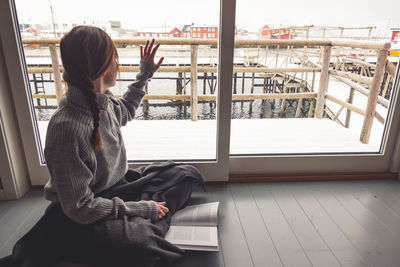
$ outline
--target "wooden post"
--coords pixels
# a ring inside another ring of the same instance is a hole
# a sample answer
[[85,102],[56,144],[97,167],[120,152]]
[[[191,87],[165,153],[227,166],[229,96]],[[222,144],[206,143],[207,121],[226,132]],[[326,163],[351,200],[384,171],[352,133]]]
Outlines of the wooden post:
[[[351,110],[349,109],[347,109],[345,123],[345,128],[349,128],[351,115]],[[353,103],[355,89],[351,87],[350,90],[349,100],[348,103],[351,104]]]
[[204,73],[203,80],[203,95],[207,94],[206,93],[206,79],[207,75],[208,74]]
[[186,77],[186,72],[183,72],[183,77],[184,75],[183,80],[183,87],[184,91],[183,89],[183,93],[185,96],[187,91],[186,88],[187,84]]
[[52,66],[54,77],[55,88],[56,92],[57,103],[58,105],[64,93],[62,86],[61,78],[61,74],[60,69],[58,56],[55,44],[49,44],[50,54],[51,54]]
[[245,91],[244,87],[245,89],[245,72],[243,72],[242,79],[242,94],[244,94],[244,89]]
[[253,93],[254,89],[255,78],[255,74],[253,71],[252,75],[251,88],[251,93]]
[[[319,57],[319,61],[318,61],[320,65],[321,63],[323,54],[323,50],[321,45],[321,51]],[[323,30],[322,39],[325,39],[326,28],[324,26]]]
[[182,82],[182,72],[178,72],[178,78],[176,84],[177,84],[176,87],[176,95],[181,95],[182,93],[182,87],[183,89]]
[[311,89],[310,87],[310,92],[314,92],[314,87],[315,81],[316,73],[317,72],[313,71],[312,80]]
[[190,76],[191,88],[190,102],[191,114],[191,120],[193,121],[197,121],[198,119],[198,109],[197,104],[198,106],[197,85],[197,64],[198,46],[196,45],[191,45],[191,72]]
[[310,99],[309,104],[310,105],[309,109],[308,118],[312,118],[312,117],[314,110],[314,101],[315,103],[314,99]]
[[329,70],[330,60],[331,50],[331,46],[326,46],[324,47],[323,58],[322,67],[320,76],[320,80],[315,109],[315,117],[321,119],[323,115],[323,111],[325,103],[325,97],[328,89],[329,79]]
[[385,70],[385,66],[387,57],[387,49],[381,49],[378,53],[378,57],[375,71],[373,77],[373,81],[371,86],[366,109],[366,113],[363,124],[360,136],[360,141],[363,143],[368,144],[372,127],[373,121],[375,116],[377,101]]
[[237,72],[234,73],[234,77],[233,92],[235,94],[237,94]]
[[[297,101],[297,105],[296,109],[295,118],[299,118],[300,116],[303,99],[301,98],[300,97]],[[306,84],[301,84],[300,87],[300,93],[302,93],[306,91],[305,89],[306,89],[307,84],[305,83]]]

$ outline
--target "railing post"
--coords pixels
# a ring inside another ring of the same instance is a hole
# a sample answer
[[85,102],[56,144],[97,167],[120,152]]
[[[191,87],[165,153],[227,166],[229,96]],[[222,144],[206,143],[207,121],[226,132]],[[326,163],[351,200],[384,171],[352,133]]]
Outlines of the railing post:
[[[346,116],[345,124],[345,128],[349,128],[350,125],[351,111],[350,109],[347,109]],[[348,99],[348,103],[351,104],[353,103],[354,96],[355,90],[352,86],[350,89],[350,94]]]
[[331,46],[325,46],[323,52],[323,56],[322,67],[320,77],[319,87],[316,102],[315,113],[315,117],[321,119],[323,116],[323,111],[325,103],[325,97],[328,89],[329,81],[329,70],[331,51]]
[[198,119],[198,108],[197,83],[197,61],[198,49],[198,45],[191,45],[191,72],[190,76],[191,88],[190,102],[191,114],[191,120],[193,121],[197,121]]
[[61,79],[60,69],[57,51],[56,49],[56,45],[54,44],[49,44],[50,54],[51,54],[52,66],[54,77],[55,88],[56,92],[57,103],[58,105],[64,93],[63,91]]
[[380,89],[385,71],[385,68],[388,50],[386,49],[381,49],[378,53],[378,57],[371,87],[370,88],[366,110],[366,115],[365,115],[363,124],[360,136],[360,141],[363,143],[368,144],[372,127],[373,121],[375,116],[377,101]]

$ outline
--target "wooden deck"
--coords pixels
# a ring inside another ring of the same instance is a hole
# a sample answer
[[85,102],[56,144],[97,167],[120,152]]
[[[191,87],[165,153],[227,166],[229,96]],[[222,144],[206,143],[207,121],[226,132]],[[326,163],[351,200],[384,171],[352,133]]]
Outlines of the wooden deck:
[[[360,134],[359,129],[348,129],[328,119],[238,119],[232,120],[230,154],[269,154],[292,153],[340,153],[363,152],[379,152],[382,135],[383,126],[377,122],[373,126],[370,144],[364,144],[359,141]],[[188,120],[169,121],[165,120],[154,120],[148,121],[134,120],[122,128],[127,154],[129,160],[164,160],[169,159],[180,160],[203,159],[216,159],[216,120],[203,120],[195,122]],[[42,144],[44,148],[47,121],[38,121]]]
[[[197,191],[193,193],[191,203],[201,203],[220,200],[219,225],[220,252],[190,252],[173,266],[178,267],[193,267],[200,266],[215,267],[219,266],[234,267],[258,266],[262,267],[279,266],[291,266],[295,267],[310,266],[356,266],[398,267],[400,260],[400,181],[331,181],[327,182],[219,184],[208,185],[208,193]],[[37,188],[32,190],[19,201],[0,201],[0,257],[8,255],[16,241],[33,226],[43,213],[47,202],[43,198],[41,189]]]

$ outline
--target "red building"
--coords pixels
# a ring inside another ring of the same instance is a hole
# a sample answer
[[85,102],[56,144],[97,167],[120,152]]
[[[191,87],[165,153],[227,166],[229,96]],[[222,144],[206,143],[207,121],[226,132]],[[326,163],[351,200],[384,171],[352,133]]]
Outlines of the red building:
[[290,29],[286,28],[275,29],[271,28],[267,25],[265,25],[260,31],[261,38],[266,39],[293,39],[293,36],[290,35]]
[[212,39],[218,39],[218,27],[216,26],[191,26],[187,37],[186,35],[185,37],[190,38]]
[[150,38],[148,37],[159,38],[179,38],[183,37],[183,34],[178,28],[174,27],[154,27],[152,28],[146,28],[140,29],[137,33],[137,37]]
[[391,28],[392,33],[391,38],[391,42],[396,44],[397,43],[400,41],[399,39],[400,33],[400,28]]

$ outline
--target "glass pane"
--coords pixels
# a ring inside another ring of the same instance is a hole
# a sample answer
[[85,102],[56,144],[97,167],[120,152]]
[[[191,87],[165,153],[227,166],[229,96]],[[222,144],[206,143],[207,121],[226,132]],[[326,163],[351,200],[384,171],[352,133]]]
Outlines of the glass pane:
[[[15,0],[19,24],[30,83],[30,93],[35,112],[34,116],[39,128],[41,142],[44,148],[46,131],[49,119],[58,107],[57,93],[65,94],[66,85],[62,79],[62,69],[59,71],[52,66],[52,55],[58,59],[61,68],[59,40],[76,25],[98,26],[111,36],[117,46],[120,68],[116,85],[109,90],[117,97],[121,97],[136,77],[140,60],[140,45],[153,38],[161,44],[155,59],[165,57],[163,64],[153,77],[145,89],[146,93],[133,121],[121,128],[129,161],[180,160],[216,160],[216,110],[218,44],[219,1],[209,0],[188,4],[184,1],[152,1],[150,9],[143,1],[128,1],[116,0],[110,5],[109,1],[47,1]],[[57,78],[62,82],[57,86]],[[55,48],[51,48],[54,42]]]
[[[299,1],[287,0],[281,1],[237,0],[237,5],[234,64],[231,142],[230,151],[232,155],[343,153],[380,153],[391,98],[394,93],[392,87],[395,69],[399,60],[398,43],[400,19],[396,11],[388,7],[393,6],[393,1],[386,0],[378,5],[367,5],[361,0],[351,2],[342,0],[323,5],[318,1]],[[384,43],[392,43],[390,51],[385,50]]]

